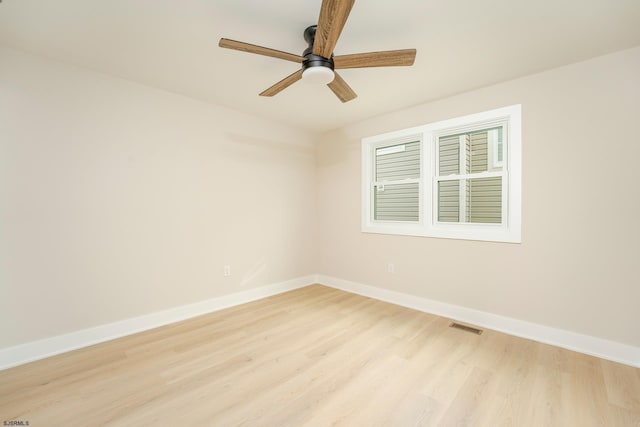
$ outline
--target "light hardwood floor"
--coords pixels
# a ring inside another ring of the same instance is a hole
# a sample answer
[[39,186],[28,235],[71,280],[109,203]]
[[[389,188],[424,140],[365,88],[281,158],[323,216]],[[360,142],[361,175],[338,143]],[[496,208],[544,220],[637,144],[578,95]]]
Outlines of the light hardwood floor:
[[0,422],[11,420],[28,421],[31,426],[334,426],[640,426],[640,370],[635,368],[487,330],[479,336],[448,327],[450,320],[321,286],[312,286],[0,372]]

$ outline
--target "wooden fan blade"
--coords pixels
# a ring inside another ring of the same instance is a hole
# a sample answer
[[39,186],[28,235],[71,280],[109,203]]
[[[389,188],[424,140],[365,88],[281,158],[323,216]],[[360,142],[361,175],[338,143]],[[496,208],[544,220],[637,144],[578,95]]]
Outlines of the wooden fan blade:
[[294,73],[288,76],[274,85],[259,94],[261,96],[266,96],[270,97],[277,94],[302,78],[302,70],[299,70]]
[[361,68],[370,67],[405,66],[412,66],[415,60],[416,49],[406,49],[404,50],[397,50],[344,55],[334,57],[334,65],[335,69]]
[[351,10],[354,4],[355,0],[323,0],[320,12],[312,53],[326,58],[330,58]]
[[358,96],[345,81],[340,77],[338,73],[335,73],[334,80],[328,84],[329,87],[340,100],[344,103],[354,99]]
[[290,61],[298,63],[302,63],[305,59],[303,56],[297,55],[251,44],[228,39],[221,38],[219,42],[219,47],[225,48],[272,57]]

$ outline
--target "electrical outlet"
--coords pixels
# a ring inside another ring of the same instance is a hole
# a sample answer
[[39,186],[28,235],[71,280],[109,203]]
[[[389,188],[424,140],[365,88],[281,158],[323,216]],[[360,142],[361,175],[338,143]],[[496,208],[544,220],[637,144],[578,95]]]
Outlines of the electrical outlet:
[[388,266],[388,272],[390,273],[394,273],[395,271],[395,265],[393,263],[389,263]]
[[231,276],[231,266],[229,265],[225,265],[223,271],[223,275],[226,277]]

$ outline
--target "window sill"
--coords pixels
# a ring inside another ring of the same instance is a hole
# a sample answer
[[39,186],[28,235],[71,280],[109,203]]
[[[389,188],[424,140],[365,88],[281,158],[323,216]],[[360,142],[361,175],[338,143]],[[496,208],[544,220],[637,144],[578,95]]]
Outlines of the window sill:
[[521,234],[500,225],[492,226],[491,225],[479,227],[471,224],[459,224],[455,226],[450,226],[439,224],[426,229],[423,225],[409,224],[372,224],[363,226],[361,231],[365,233],[384,234],[423,237],[464,240],[511,243],[521,243]]

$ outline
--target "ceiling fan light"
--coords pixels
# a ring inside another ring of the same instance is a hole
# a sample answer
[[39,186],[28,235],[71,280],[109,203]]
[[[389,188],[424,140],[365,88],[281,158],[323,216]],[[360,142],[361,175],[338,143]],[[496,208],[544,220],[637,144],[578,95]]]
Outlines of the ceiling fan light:
[[304,70],[302,76],[303,81],[318,85],[323,84],[328,84],[333,81],[335,76],[334,72],[331,68],[323,66],[316,66],[314,67],[310,67]]

